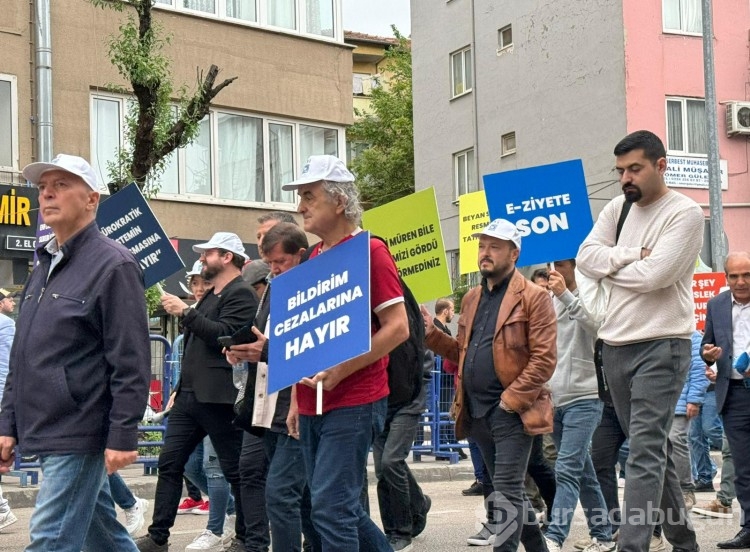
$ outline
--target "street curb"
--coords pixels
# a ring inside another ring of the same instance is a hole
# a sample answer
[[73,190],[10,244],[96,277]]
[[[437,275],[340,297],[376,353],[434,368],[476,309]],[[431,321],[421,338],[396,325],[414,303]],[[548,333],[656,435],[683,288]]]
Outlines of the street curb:
[[[474,474],[471,462],[465,461],[463,463],[449,464],[438,463],[434,461],[422,462],[410,462],[408,464],[416,480],[421,483],[447,481],[457,481],[461,480],[474,481]],[[26,488],[19,487],[19,479],[6,474],[2,478],[2,494],[12,508],[29,508],[34,507],[39,486],[30,484]],[[153,500],[155,494],[157,475],[144,475],[142,465],[133,465],[119,472],[132,492],[138,497]],[[374,467],[371,463],[368,467],[368,484],[374,486],[376,481]]]

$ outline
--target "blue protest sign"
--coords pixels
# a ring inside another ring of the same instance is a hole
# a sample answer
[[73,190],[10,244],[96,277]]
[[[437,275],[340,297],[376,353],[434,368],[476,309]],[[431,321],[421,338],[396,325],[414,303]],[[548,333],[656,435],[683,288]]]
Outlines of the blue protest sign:
[[522,236],[522,246],[517,265],[524,266],[574,258],[580,245],[592,228],[593,223],[581,159],[486,175],[483,178],[490,219],[503,218],[515,223]]
[[325,370],[369,351],[371,346],[370,267],[369,232],[361,232],[356,236],[317,256],[272,280],[270,318],[268,393],[276,392],[320,371]]
[[128,248],[137,259],[144,273],[145,286],[148,288],[183,268],[184,264],[175,250],[137,185],[131,184],[101,202],[97,212],[96,220],[102,233]]

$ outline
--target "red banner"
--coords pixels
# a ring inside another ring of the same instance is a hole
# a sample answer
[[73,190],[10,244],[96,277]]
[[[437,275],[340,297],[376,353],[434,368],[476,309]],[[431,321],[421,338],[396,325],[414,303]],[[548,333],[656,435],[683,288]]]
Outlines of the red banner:
[[693,277],[693,281],[692,285],[695,308],[695,314],[696,328],[701,331],[704,331],[707,308],[707,304],[709,300],[720,293],[721,288],[726,285],[725,273],[696,273]]

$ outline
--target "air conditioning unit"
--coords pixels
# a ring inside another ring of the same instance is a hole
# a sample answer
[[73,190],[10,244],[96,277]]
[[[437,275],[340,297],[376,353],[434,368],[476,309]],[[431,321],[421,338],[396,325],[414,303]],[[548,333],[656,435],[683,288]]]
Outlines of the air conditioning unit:
[[733,101],[726,104],[726,115],[727,135],[731,136],[739,134],[744,135],[750,135],[750,102],[740,101]]

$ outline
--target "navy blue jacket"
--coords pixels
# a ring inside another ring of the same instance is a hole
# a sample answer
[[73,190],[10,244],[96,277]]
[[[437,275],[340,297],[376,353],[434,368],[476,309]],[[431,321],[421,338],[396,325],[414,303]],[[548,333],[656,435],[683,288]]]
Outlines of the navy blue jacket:
[[42,247],[37,250],[40,262],[27,281],[20,304],[15,337],[11,352],[10,367],[0,412],[0,435],[15,437],[25,454],[96,454],[107,448],[122,451],[137,450],[137,425],[143,414],[148,397],[150,374],[150,349],[142,272],[132,254],[123,246],[101,234],[96,224],[92,222],[62,245],[63,257],[47,279],[52,256]]

